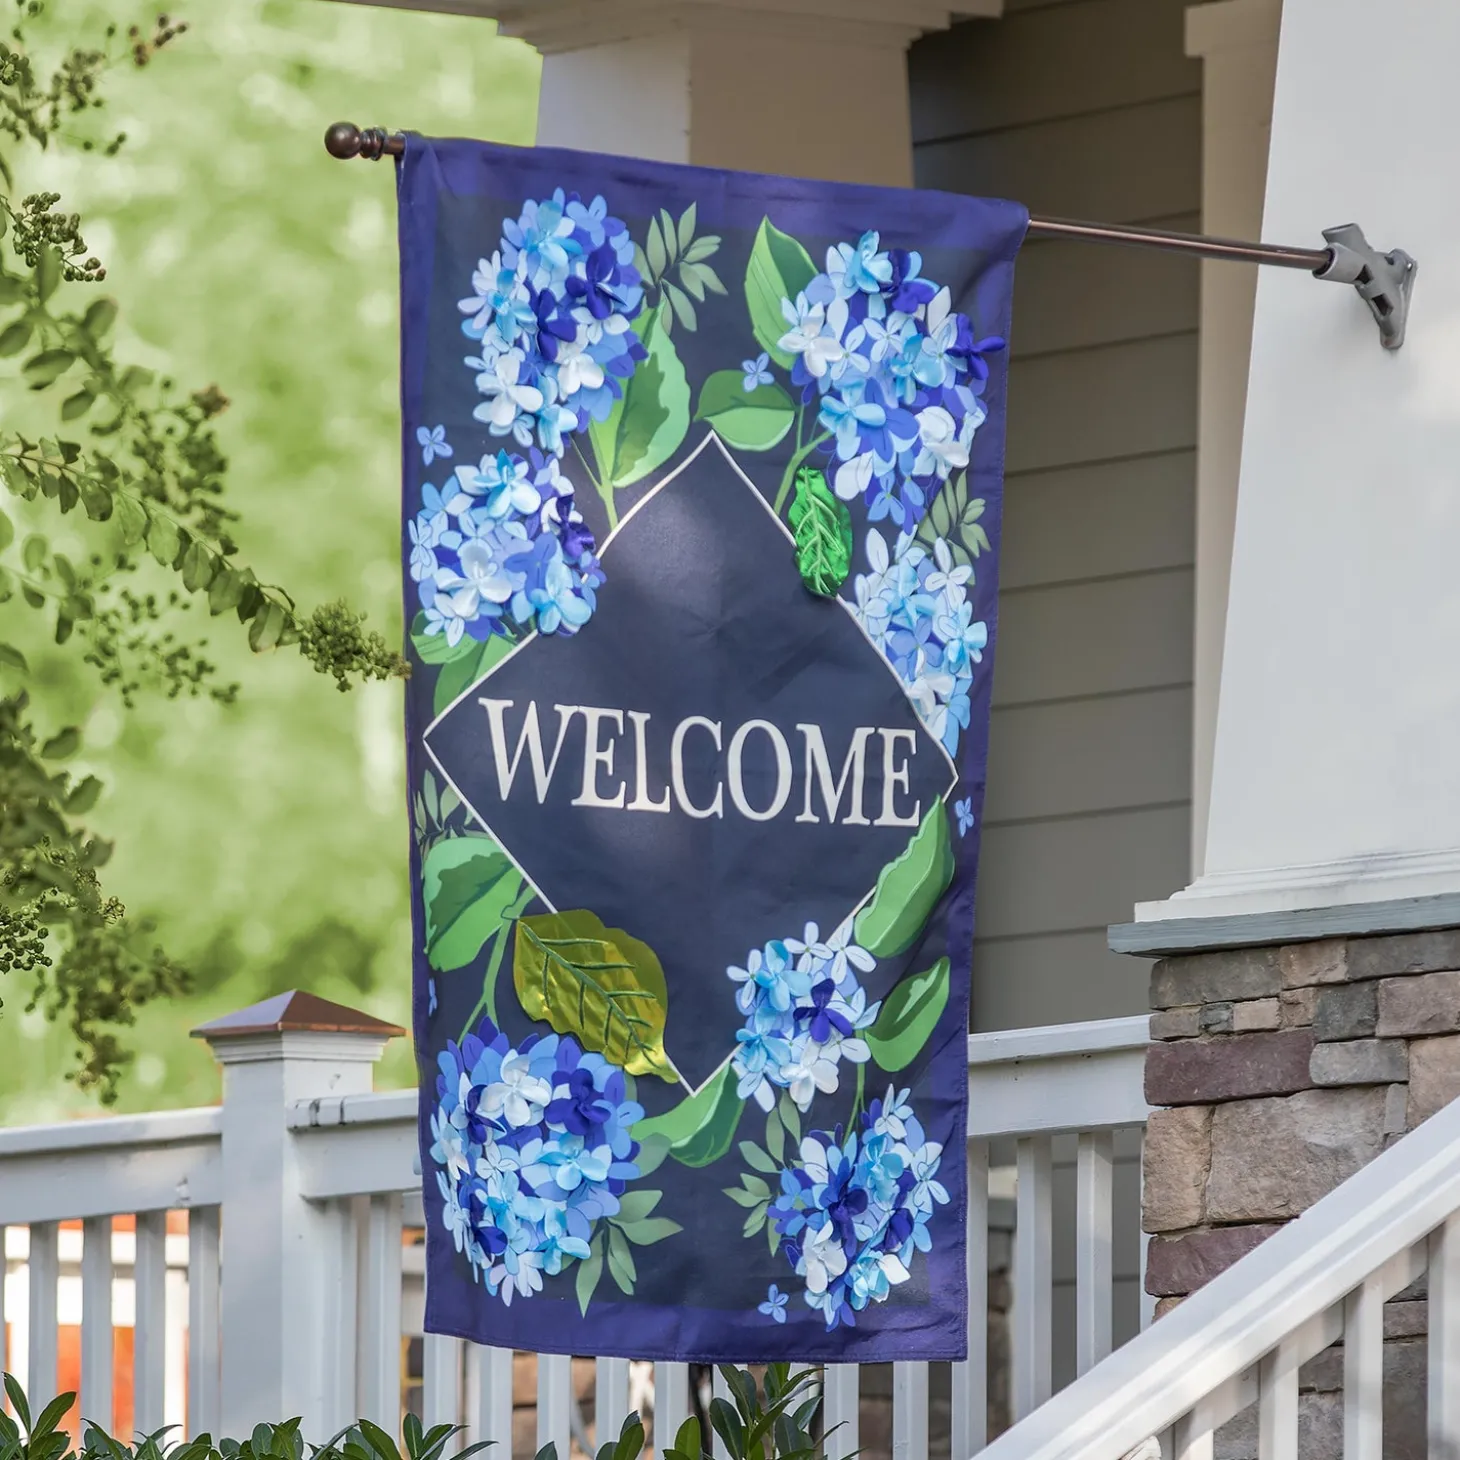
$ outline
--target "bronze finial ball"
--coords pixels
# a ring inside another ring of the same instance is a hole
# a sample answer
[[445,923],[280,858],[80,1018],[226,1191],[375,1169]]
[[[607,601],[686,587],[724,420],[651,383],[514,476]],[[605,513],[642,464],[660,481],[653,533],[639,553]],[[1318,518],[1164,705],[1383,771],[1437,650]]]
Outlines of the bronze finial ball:
[[331,156],[342,160],[346,160],[358,156],[361,149],[362,138],[360,129],[354,124],[346,122],[336,122],[327,129],[324,140],[326,149]]

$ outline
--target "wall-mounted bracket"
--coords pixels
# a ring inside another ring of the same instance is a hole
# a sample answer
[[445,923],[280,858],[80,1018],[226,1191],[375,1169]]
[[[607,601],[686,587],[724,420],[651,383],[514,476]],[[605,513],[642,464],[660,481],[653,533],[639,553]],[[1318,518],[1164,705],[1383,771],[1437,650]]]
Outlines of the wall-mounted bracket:
[[1369,245],[1361,228],[1355,223],[1324,229],[1324,237],[1332,253],[1327,267],[1314,271],[1319,278],[1353,285],[1372,313],[1379,329],[1381,344],[1386,350],[1398,350],[1403,343],[1417,263],[1410,255],[1399,248],[1383,255]]

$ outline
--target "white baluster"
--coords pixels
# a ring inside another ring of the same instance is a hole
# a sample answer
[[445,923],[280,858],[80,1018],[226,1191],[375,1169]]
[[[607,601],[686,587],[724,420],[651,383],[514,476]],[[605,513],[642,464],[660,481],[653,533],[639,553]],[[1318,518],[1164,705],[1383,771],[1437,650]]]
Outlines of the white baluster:
[[363,1288],[361,1298],[359,1407],[362,1416],[380,1425],[388,1434],[397,1435],[401,1421],[401,1326],[402,1202],[399,1192],[370,1197],[366,1227]]
[[1297,1460],[1298,1424],[1298,1378],[1299,1366],[1293,1349],[1286,1342],[1261,1360],[1259,1367],[1259,1419],[1258,1450],[1259,1460]]
[[166,1212],[145,1212],[136,1215],[134,1282],[134,1328],[133,1369],[134,1427],[139,1433],[150,1434],[165,1425],[166,1355]]
[[440,1423],[455,1425],[460,1422],[461,1399],[460,1388],[462,1361],[462,1341],[449,1335],[426,1334],[423,1341],[423,1422],[427,1428]]
[[1082,1374],[1110,1353],[1112,1346],[1113,1255],[1112,1177],[1113,1173],[1113,1134],[1107,1131],[1081,1133],[1078,1142],[1076,1224],[1076,1323],[1077,1373]]
[[57,1393],[57,1357],[58,1335],[57,1288],[59,1273],[58,1244],[58,1224],[52,1221],[31,1223],[29,1229],[28,1284],[28,1330],[26,1386],[33,1414],[38,1413]]
[[987,1395],[988,1263],[988,1184],[989,1158],[987,1141],[970,1140],[967,1150],[967,1197],[966,1272],[968,1302],[967,1325],[968,1360],[952,1365],[951,1388],[951,1460],[968,1460],[986,1445]]
[[657,1457],[672,1446],[679,1429],[690,1413],[689,1394],[689,1371],[686,1363],[658,1362],[654,1369],[654,1448]]
[[1214,1430],[1195,1421],[1192,1415],[1186,1415],[1175,1424],[1167,1437],[1169,1446],[1162,1444],[1163,1455],[1169,1454],[1173,1460],[1214,1460]]
[[476,1401],[475,1426],[470,1435],[472,1442],[495,1441],[487,1455],[492,1460],[512,1460],[513,1438],[513,1353],[510,1349],[472,1346],[471,1351],[476,1363]]
[[113,1298],[112,1219],[107,1216],[87,1218],[83,1224],[80,1415],[110,1431],[113,1426]]
[[219,1241],[220,1237],[219,1209],[213,1206],[190,1210],[188,1224],[188,1370],[188,1435],[207,1433],[217,1438],[220,1417],[220,1358],[219,1339],[221,1330]]
[[327,1239],[319,1256],[322,1297],[323,1331],[331,1336],[322,1357],[322,1435],[329,1437],[337,1434],[358,1419],[357,1392],[362,1372],[360,1325],[362,1275],[361,1231],[368,1223],[368,1200],[352,1197],[325,1203],[323,1213]]
[[1370,1277],[1345,1300],[1344,1327],[1344,1403],[1343,1436],[1344,1460],[1382,1460],[1383,1339],[1384,1288],[1381,1277]]
[[188,1324],[188,1291],[186,1270],[178,1266],[167,1266],[165,1270],[164,1284],[165,1306],[164,1424],[171,1427],[173,1436],[182,1434],[187,1420],[188,1366],[186,1339]]
[[[733,1406],[734,1402],[728,1385],[721,1375],[719,1366],[714,1367],[712,1377],[712,1398],[722,1398]],[[712,1454],[715,1460],[728,1460],[728,1450],[718,1434],[713,1434]]]
[[826,1365],[823,1374],[823,1432],[827,1436],[825,1448],[827,1456],[840,1456],[852,1454],[860,1448],[859,1407],[860,1370],[856,1364]]
[[616,1438],[629,1412],[629,1360],[620,1358],[598,1358],[595,1367],[595,1448]]
[[924,1363],[893,1363],[892,1460],[928,1460],[928,1365]]
[[1460,1451],[1460,1215],[1452,1216],[1431,1235],[1429,1243],[1428,1306],[1428,1440],[1430,1460],[1452,1460]]
[[537,1358],[537,1444],[539,1449],[549,1443],[555,1444],[558,1460],[570,1460],[572,1384],[571,1356],[539,1354]]
[[1050,1397],[1052,1384],[1051,1347],[1052,1260],[1052,1181],[1051,1140],[1047,1137],[1029,1137],[1018,1141],[1013,1316],[1012,1380],[1014,1419],[1023,1418]]

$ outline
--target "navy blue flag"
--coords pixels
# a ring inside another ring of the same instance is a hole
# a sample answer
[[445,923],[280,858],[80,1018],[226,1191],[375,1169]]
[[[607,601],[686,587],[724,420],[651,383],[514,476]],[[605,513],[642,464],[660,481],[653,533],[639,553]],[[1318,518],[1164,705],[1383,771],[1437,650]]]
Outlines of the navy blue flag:
[[398,170],[403,301],[404,510],[416,1037],[427,1240],[427,1329],[505,1348],[694,1361],[955,1359],[965,1356],[965,1036],[995,626],[1008,325],[1014,260],[1028,215],[1009,203],[411,137]]

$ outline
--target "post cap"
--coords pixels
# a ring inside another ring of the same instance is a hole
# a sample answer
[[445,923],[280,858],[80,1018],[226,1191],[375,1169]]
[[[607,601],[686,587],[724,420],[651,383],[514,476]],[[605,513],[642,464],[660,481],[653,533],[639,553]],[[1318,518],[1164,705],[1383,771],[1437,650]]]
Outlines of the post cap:
[[372,1035],[384,1040],[403,1035],[405,1031],[400,1027],[309,993],[295,990],[280,994],[243,1009],[208,1022],[191,1031],[192,1036],[209,1041],[247,1036],[289,1032],[304,1032]]

